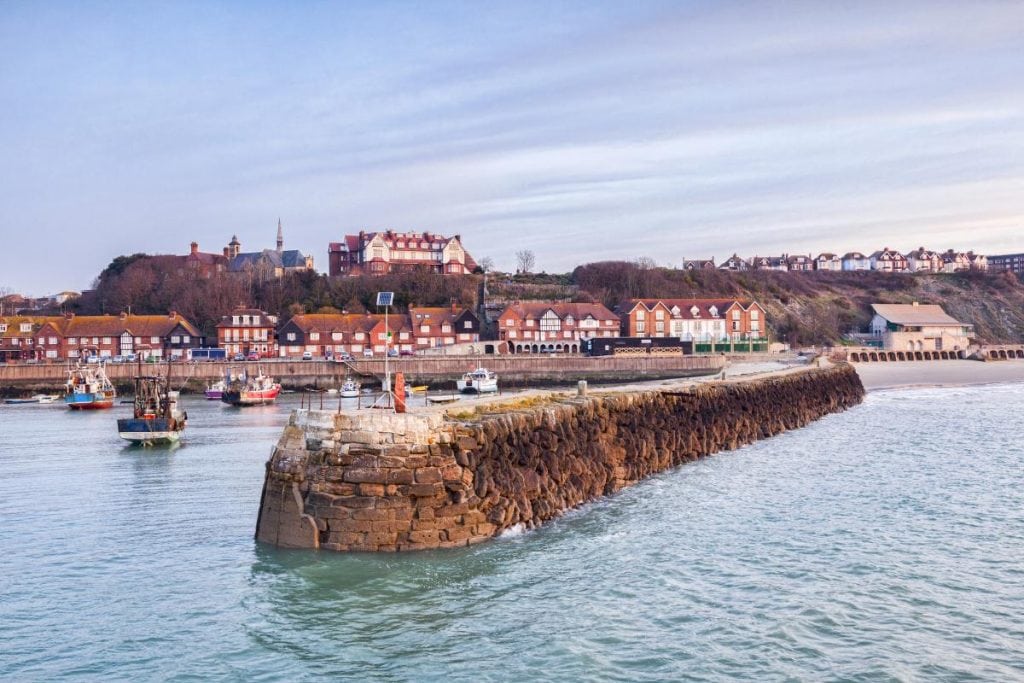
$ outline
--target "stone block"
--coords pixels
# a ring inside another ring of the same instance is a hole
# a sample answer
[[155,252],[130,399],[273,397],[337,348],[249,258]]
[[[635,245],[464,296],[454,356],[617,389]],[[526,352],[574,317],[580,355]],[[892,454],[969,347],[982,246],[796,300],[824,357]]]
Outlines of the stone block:
[[436,467],[426,467],[417,469],[414,472],[414,476],[416,484],[432,484],[442,482],[442,475],[441,470]]
[[441,469],[441,476],[444,481],[461,481],[463,476],[464,469],[456,464],[451,464]]
[[393,519],[393,512],[389,510],[383,510],[373,508],[369,509],[364,509],[354,510],[352,518],[355,520],[380,521]]
[[413,471],[406,469],[390,469],[387,478],[389,484],[413,484]]
[[352,483],[377,483],[382,484],[387,483],[388,475],[389,470],[378,468],[354,468],[346,470],[344,477],[344,481]]
[[408,539],[410,543],[425,544],[429,544],[435,547],[439,541],[439,532],[435,530],[415,530],[409,532]]
[[414,484],[409,486],[409,494],[415,497],[430,497],[444,495],[444,486],[440,483],[425,483],[423,484]]
[[360,495],[365,496],[383,497],[385,494],[385,490],[384,485],[380,484],[362,483],[358,485]]

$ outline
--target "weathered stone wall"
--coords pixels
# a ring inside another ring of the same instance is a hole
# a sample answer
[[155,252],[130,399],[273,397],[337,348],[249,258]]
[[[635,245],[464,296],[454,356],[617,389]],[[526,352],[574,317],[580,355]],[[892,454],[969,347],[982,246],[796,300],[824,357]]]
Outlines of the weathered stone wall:
[[451,422],[438,415],[339,414],[323,411],[296,411],[268,463],[256,539],[283,546],[368,551],[389,551],[461,546],[484,540],[518,523],[531,528],[581,504],[616,491],[654,473],[717,451],[732,449],[804,425],[823,416],[859,404],[865,391],[857,375],[848,365],[744,382],[707,384],[680,391],[650,391],[569,399],[532,409],[484,415],[470,421]]

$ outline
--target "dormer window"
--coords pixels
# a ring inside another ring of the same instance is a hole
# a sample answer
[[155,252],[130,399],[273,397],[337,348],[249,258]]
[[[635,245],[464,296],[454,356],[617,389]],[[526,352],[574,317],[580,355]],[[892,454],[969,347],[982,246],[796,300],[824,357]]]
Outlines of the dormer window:
[[718,317],[718,310],[716,306],[712,305],[709,309],[709,314],[713,317]]
[[32,327],[31,323],[21,323],[20,326],[20,331],[23,332],[30,332]]
[[572,315],[567,315],[564,320],[565,324],[568,325],[573,325],[574,323],[574,319]]
[[699,308],[695,305],[691,307],[690,312],[692,317],[696,318],[700,317],[700,312]]
[[680,314],[680,308],[677,306],[673,306],[671,310],[671,313],[673,317],[678,317]]

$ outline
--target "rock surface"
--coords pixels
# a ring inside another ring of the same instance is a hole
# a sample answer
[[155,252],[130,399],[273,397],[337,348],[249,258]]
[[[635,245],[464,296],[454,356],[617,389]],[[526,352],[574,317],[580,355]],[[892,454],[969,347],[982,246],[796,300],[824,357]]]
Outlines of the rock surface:
[[268,464],[256,532],[257,540],[285,547],[321,548],[343,551],[399,551],[462,546],[485,540],[517,524],[532,528],[586,502],[615,492],[645,477],[711,453],[732,449],[789,430],[860,403],[865,392],[858,376],[848,365],[742,382],[711,384],[675,391],[655,390],[567,399],[533,408],[482,415],[470,421],[451,422],[440,415],[374,413],[338,414],[328,411],[295,410]]

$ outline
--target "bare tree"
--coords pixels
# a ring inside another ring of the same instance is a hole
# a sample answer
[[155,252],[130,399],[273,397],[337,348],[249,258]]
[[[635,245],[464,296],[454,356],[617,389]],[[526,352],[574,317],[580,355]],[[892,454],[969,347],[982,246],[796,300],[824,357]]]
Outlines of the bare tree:
[[527,273],[531,272],[535,265],[536,261],[535,256],[532,250],[525,249],[516,252],[516,256],[518,267],[518,272],[523,273]]
[[483,257],[478,263],[478,265],[482,271],[487,272],[491,272],[494,267],[494,260],[490,257]]

